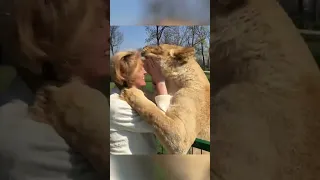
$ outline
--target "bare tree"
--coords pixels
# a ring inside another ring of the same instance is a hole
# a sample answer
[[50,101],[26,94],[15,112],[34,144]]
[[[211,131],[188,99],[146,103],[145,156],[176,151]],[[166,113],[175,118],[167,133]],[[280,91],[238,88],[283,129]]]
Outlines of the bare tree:
[[147,26],[146,29],[147,34],[146,43],[155,45],[159,45],[164,43],[169,44],[173,44],[181,46],[190,46],[195,48],[196,52],[196,57],[199,63],[204,70],[209,64],[209,43],[208,43],[210,36],[210,31],[208,27],[204,26]]
[[170,28],[168,28],[164,31],[161,39],[160,40],[160,44],[172,44],[173,40],[172,33],[173,30],[171,26]]
[[182,46],[186,46],[186,45],[188,38],[188,26],[174,26],[172,30],[172,36],[171,34],[173,41],[172,43],[178,45]]
[[183,26],[169,26],[171,27],[167,27],[163,33],[163,35],[161,39],[160,40],[160,44],[163,43],[169,44],[173,44],[183,46],[186,44],[187,36],[188,30],[187,32],[187,27]]
[[195,43],[196,39],[196,30],[197,26],[189,26],[188,29],[189,33],[187,34],[189,34],[188,39],[188,45],[193,47],[197,44]]
[[[144,41],[146,41],[146,43],[160,45],[160,40],[162,37],[163,33],[166,28],[168,28],[168,26],[146,26],[146,31],[148,35],[148,38]],[[156,42],[153,41],[156,40]]]
[[205,48],[206,48],[208,44],[207,41],[210,37],[210,32],[209,28],[207,28],[203,26],[198,26],[196,30],[198,31],[196,32],[200,46],[200,51],[201,51],[203,67],[205,68],[206,67],[205,56]]
[[203,38],[207,38],[205,37],[207,33],[205,34],[203,34],[204,32],[203,26],[188,26],[188,46],[190,46],[194,47],[199,45],[203,39]]
[[119,31],[119,26],[110,26],[110,47],[112,55],[114,55],[118,50],[120,45],[123,41],[123,33]]

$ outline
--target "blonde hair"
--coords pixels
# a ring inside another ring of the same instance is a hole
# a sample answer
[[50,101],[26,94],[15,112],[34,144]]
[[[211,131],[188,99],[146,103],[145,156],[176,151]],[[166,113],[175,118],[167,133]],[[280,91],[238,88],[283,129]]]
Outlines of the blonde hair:
[[135,75],[138,70],[142,67],[143,67],[143,62],[139,51],[124,51],[116,53],[112,58],[111,61],[111,76],[113,81],[116,85],[118,88],[122,89],[123,87],[127,87],[132,86],[135,79]]
[[101,26],[102,21],[107,19],[106,14],[109,14],[108,9],[102,0],[15,0],[15,16],[21,51],[28,57],[29,62],[20,62],[33,66],[40,66],[41,63],[45,61],[55,64],[78,63],[79,59],[78,54],[79,54],[84,43],[83,37],[90,31]]

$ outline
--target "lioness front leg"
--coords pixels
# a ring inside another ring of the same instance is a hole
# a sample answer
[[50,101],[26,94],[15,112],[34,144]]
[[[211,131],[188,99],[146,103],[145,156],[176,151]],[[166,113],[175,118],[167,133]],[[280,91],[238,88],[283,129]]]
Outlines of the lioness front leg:
[[179,118],[175,117],[169,117],[152,102],[145,97],[142,91],[136,88],[131,88],[129,89],[124,89],[121,96],[133,109],[138,112],[140,116],[144,118],[147,122],[155,128],[156,136],[160,142],[169,153],[174,154],[186,154],[190,147],[187,140],[186,131],[185,127],[183,123]]
[[[67,84],[61,87],[49,86],[45,87],[38,91],[36,96],[34,105],[29,108],[29,114],[35,121],[46,123],[52,126],[61,137],[75,150],[81,153],[93,166],[101,175],[104,179],[109,176],[108,168],[109,166],[109,135],[106,130],[108,129],[109,125],[108,121],[109,115],[105,110],[109,105],[109,103],[102,93],[83,84],[80,82],[76,81]],[[86,97],[82,95],[86,93]]]

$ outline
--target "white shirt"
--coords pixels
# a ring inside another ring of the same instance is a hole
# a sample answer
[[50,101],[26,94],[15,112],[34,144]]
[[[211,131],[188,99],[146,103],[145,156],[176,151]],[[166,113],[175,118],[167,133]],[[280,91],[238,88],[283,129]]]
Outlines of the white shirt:
[[70,150],[69,146],[62,137],[60,137],[54,129],[49,125],[44,123],[40,123],[33,120],[28,115],[28,105],[33,103],[34,95],[27,85],[22,81],[20,77],[16,76],[9,84],[6,90],[0,93],[0,180],[74,180],[100,180],[98,174],[81,154]]
[[[154,129],[145,121],[140,117],[138,113],[133,110],[129,104],[125,101],[120,99],[119,94],[120,92],[118,88],[113,88],[110,95],[110,155],[128,155],[132,154],[137,155],[141,155],[156,154],[157,150],[156,139],[154,133]],[[165,112],[169,106],[172,96],[168,95],[160,95],[155,97],[155,100],[158,107]]]

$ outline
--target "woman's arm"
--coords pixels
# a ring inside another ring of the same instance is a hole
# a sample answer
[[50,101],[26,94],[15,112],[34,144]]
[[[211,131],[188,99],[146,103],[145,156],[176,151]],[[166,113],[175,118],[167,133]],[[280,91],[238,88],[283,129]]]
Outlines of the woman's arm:
[[170,105],[171,100],[172,96],[170,95],[157,95],[159,96],[155,96],[155,100],[156,104],[162,111],[166,112]]
[[172,96],[170,95],[168,95],[167,88],[165,82],[166,81],[161,81],[154,84],[154,88],[156,89],[157,94],[158,95],[154,97],[155,101],[155,102],[160,109],[165,112],[166,112],[170,104]]
[[166,95],[168,94],[167,89],[165,82],[166,81],[160,81],[156,83],[155,82],[154,86],[157,93],[157,95]]
[[154,83],[153,82],[153,86],[154,92],[151,92],[146,89],[143,90],[147,98],[158,106],[162,111],[166,112],[166,111],[168,108],[169,107],[172,96],[170,95],[168,95],[166,85],[164,81],[160,81],[162,82]]

